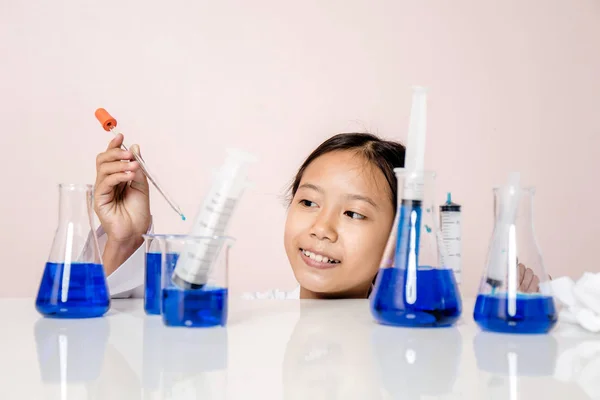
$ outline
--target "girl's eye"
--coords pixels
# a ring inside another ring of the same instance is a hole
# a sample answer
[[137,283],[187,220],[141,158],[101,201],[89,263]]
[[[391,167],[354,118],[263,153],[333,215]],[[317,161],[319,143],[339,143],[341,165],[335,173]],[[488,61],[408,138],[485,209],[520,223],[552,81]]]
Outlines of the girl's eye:
[[355,212],[349,211],[347,211],[343,214],[346,215],[353,219],[357,219],[361,220],[367,218],[363,215]]
[[316,207],[317,205],[317,204],[309,200],[306,200],[304,199],[300,201],[300,204],[306,207]]

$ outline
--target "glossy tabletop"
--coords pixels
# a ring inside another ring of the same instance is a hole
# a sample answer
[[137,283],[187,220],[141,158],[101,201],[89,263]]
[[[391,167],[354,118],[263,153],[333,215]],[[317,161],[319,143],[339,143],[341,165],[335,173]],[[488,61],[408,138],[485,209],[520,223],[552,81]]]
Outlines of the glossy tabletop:
[[600,399],[600,335],[589,334],[576,327],[560,323],[551,335],[533,336],[501,335],[481,332],[471,319],[473,301],[465,301],[463,315],[456,327],[437,329],[408,329],[380,326],[372,321],[367,300],[320,301],[276,300],[241,300],[231,302],[228,328],[193,329],[164,327],[159,316],[145,316],[141,300],[114,300],[106,317],[86,320],[63,320],[42,318],[35,310],[32,299],[0,299],[0,399],[391,399]]

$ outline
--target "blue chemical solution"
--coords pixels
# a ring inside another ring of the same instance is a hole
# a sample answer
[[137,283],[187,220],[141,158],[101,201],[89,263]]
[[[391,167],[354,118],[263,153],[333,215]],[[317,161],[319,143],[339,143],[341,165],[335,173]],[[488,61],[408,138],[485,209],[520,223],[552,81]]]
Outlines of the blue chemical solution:
[[[146,253],[145,289],[144,302],[144,309],[147,314],[154,315],[160,315],[161,311],[161,278],[162,274],[161,257],[161,253]],[[178,257],[178,254],[167,254],[167,270],[169,274],[172,274]]]
[[66,265],[62,263],[47,263],[42,278],[36,301],[36,309],[44,316],[59,318],[82,318],[99,317],[106,313],[111,305],[102,264],[82,263],[72,263]]
[[146,253],[145,287],[144,298],[144,309],[147,314],[160,315],[160,302],[161,280],[161,253]]
[[505,333],[534,334],[547,333],[554,327],[557,321],[557,315],[554,303],[552,297],[535,294],[518,293],[516,297],[516,312],[514,316],[510,316],[508,312],[509,308],[509,300],[506,293],[500,293],[492,295],[479,295],[477,298],[473,315],[476,322],[483,330]]
[[205,286],[201,289],[183,290],[173,286],[162,290],[162,314],[165,325],[172,326],[203,327],[217,326],[220,325],[225,326],[227,319],[227,305],[228,293],[227,289],[214,287]]
[[377,278],[374,295],[371,299],[371,310],[374,317],[379,323],[387,325],[411,327],[441,327],[453,325],[461,316],[462,306],[452,269],[439,269],[423,267],[419,267],[416,276],[416,301],[410,305],[406,300],[405,291],[406,271],[395,268],[384,268],[379,271]]
[[[451,325],[459,319],[462,309],[460,296],[452,269],[448,268],[435,268],[419,265],[419,253],[421,236],[422,214],[422,202],[418,200],[409,200],[403,199],[398,212],[398,233],[393,267],[380,269],[371,300],[371,311],[374,317],[379,323],[388,325],[412,327],[441,327]],[[415,276],[414,281],[407,280],[410,270]],[[413,294],[409,303],[406,295],[409,291]],[[431,230],[425,225],[428,235]]]

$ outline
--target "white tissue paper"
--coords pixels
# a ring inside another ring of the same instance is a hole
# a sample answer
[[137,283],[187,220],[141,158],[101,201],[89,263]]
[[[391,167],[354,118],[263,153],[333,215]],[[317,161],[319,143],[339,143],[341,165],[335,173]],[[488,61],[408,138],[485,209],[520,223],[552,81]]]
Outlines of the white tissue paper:
[[559,314],[559,321],[576,324],[593,333],[600,333],[600,273],[585,273],[576,283],[570,277],[562,277],[549,282],[554,298],[564,307]]

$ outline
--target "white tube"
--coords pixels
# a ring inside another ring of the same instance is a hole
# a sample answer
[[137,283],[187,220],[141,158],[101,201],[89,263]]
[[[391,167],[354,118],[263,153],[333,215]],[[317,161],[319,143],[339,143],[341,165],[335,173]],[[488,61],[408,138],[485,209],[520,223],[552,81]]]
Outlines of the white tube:
[[406,151],[405,170],[409,172],[404,182],[404,190],[403,199],[410,200],[422,200],[424,187],[423,177],[426,136],[427,108],[427,91],[424,87],[415,86],[413,89],[412,103],[408,138]]

